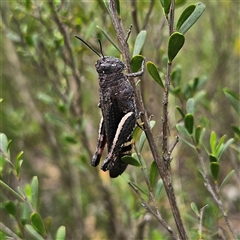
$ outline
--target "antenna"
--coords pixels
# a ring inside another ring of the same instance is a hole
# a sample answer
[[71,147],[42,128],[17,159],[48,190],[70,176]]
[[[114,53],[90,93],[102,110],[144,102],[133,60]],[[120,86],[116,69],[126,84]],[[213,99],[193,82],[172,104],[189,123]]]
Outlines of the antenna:
[[98,41],[100,46],[100,51],[102,55],[102,56],[104,60],[104,53],[103,55],[102,45],[100,39],[98,37]]
[[[86,42],[81,38],[77,36],[74,36],[81,41],[87,46],[101,58],[101,55],[94,49]],[[102,52],[101,42],[100,44],[101,54]],[[104,56],[103,57],[104,59]]]

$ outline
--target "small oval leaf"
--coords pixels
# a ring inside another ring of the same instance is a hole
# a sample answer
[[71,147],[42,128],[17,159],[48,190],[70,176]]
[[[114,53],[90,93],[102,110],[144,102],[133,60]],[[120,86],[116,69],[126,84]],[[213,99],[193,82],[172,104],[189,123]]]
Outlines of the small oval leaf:
[[182,110],[179,106],[176,106],[176,108],[182,117],[183,119],[185,116],[185,115]]
[[38,214],[40,213],[34,212],[33,212],[30,217],[31,223],[33,227],[37,232],[41,234],[41,236],[45,237],[47,236],[44,224],[42,219],[40,215]]
[[127,155],[126,155],[122,157],[121,160],[126,163],[134,166],[140,167],[141,165],[137,159],[131,156]]
[[150,169],[150,174],[149,179],[150,183],[150,187],[153,188],[156,181],[157,176],[158,172],[158,170],[156,162],[154,160],[151,162]]
[[9,214],[13,216],[17,215],[16,214],[16,207],[14,203],[15,202],[9,201],[8,201],[4,203],[4,208],[8,213]]
[[213,154],[215,153],[215,150],[217,141],[217,137],[215,132],[213,131],[212,130],[210,137],[210,147]]
[[219,190],[221,190],[224,185],[225,185],[235,172],[235,170],[231,170],[224,179],[221,185],[220,184]]
[[156,82],[164,89],[164,86],[161,78],[157,69],[156,65],[152,62],[148,61],[146,65],[147,65],[147,69],[149,73]]
[[154,197],[155,195],[155,200],[157,200],[158,199],[163,187],[163,182],[161,178],[157,181],[157,182]]
[[115,43],[105,30],[100,27],[101,26],[96,26],[103,34],[115,48],[121,53],[123,52],[118,48],[117,44],[115,44]]
[[217,184],[218,178],[220,167],[218,162],[211,162],[210,164],[210,168],[212,176],[214,180],[215,184]]
[[191,204],[192,211],[193,210],[197,217],[199,217],[199,211],[195,203],[193,201]]
[[197,126],[196,130],[195,128],[195,140],[197,147],[199,145],[201,137],[202,130],[203,130],[202,126],[198,125],[200,126]]
[[33,228],[34,227],[29,224],[24,225],[26,226],[26,229],[30,232],[28,233],[32,233],[30,234],[36,238],[34,239],[41,240],[46,240]]
[[56,233],[55,240],[65,240],[66,238],[66,227],[64,226],[60,226],[57,231]]
[[189,113],[185,115],[184,119],[184,123],[187,130],[190,135],[192,135],[193,131],[194,123],[194,118],[192,114],[190,113]]
[[195,102],[193,98],[189,98],[187,101],[186,105],[187,113],[192,113],[190,114],[194,115],[194,104],[195,106],[194,102]]
[[224,88],[223,90],[225,94],[226,98],[227,97],[231,104],[233,108],[234,108],[238,115],[240,115],[240,96],[236,93],[227,88]]
[[130,64],[131,66],[132,72],[136,72],[141,68],[143,60],[144,60],[144,57],[141,55],[135,55],[131,60]]
[[38,204],[38,191],[39,187],[38,178],[37,176],[34,176],[31,183],[31,194],[32,196],[31,201],[34,209],[37,210]]
[[[200,2],[198,3],[196,3],[195,6],[194,11],[192,5],[188,6],[186,11],[186,13],[184,9],[183,13],[184,11],[184,16],[180,16],[181,20],[180,21],[177,25],[179,28],[177,29],[180,33],[185,34],[195,23],[200,17],[204,11],[205,9],[205,4],[204,4]],[[188,18],[186,19],[184,18],[186,18],[188,14],[190,14]],[[192,10],[192,14],[191,12]]]
[[141,51],[145,42],[147,33],[146,30],[142,30],[138,35],[135,42],[133,52],[133,56],[140,54]]
[[3,154],[7,156],[8,154],[8,141],[7,137],[4,133],[0,133],[0,146],[1,154]]
[[179,132],[185,136],[189,138],[191,137],[188,132],[186,128],[180,124],[176,124],[176,127],[178,131]]
[[185,41],[185,39],[184,35],[178,32],[174,32],[170,37],[169,39],[168,46],[168,58],[169,62],[173,62],[172,61],[176,56],[180,50],[183,46]]
[[176,25],[176,30],[179,31],[179,30],[182,25],[188,18],[193,12],[195,10],[196,6],[195,4],[190,4],[192,5],[187,6],[181,14]]
[[165,0],[163,1],[164,7],[163,5],[165,15],[169,15],[168,14],[170,10],[171,2],[171,0]]
[[218,159],[212,154],[210,154],[209,157],[210,163],[214,162],[218,162]]

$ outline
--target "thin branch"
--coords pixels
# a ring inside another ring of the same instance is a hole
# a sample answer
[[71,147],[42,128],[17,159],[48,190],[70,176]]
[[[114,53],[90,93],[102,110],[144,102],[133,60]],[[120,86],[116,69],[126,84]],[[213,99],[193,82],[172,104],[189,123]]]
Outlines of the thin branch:
[[136,32],[137,35],[140,31],[139,25],[137,17],[137,12],[136,5],[137,1],[133,0],[130,0],[131,8],[132,17],[133,21],[134,28]]
[[202,225],[203,215],[205,208],[209,205],[207,205],[203,206],[200,210],[199,219],[199,233],[200,239],[204,239],[202,237]]
[[150,17],[152,12],[155,0],[151,0],[148,11],[145,18],[143,22],[143,26],[142,29],[145,29],[146,28]]
[[14,240],[23,240],[17,236],[13,231],[12,233],[12,230],[7,227],[1,222],[0,223],[0,229],[4,232],[11,236]]
[[231,223],[225,210],[224,210],[222,202],[218,194],[218,193],[215,192],[211,184],[207,175],[206,167],[200,150],[199,148],[196,148],[198,154],[198,158],[199,158],[202,170],[203,171],[200,171],[204,179],[204,184],[207,189],[212,196],[217,205],[221,212],[230,231],[235,240],[237,240],[237,238],[235,234]]
[[174,234],[172,229],[171,228],[165,221],[161,216],[160,214],[156,214],[153,210],[146,202],[142,196],[138,188],[137,188],[130,182],[128,183],[137,194],[141,200],[142,202],[143,207],[155,217],[169,233],[173,239],[179,240],[178,236],[177,236]]

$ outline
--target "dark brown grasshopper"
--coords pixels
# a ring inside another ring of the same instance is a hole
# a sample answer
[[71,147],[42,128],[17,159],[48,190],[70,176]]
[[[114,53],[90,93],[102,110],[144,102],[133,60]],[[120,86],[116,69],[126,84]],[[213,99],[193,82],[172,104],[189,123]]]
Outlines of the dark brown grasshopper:
[[108,153],[106,158],[103,162],[101,168],[104,171],[109,170],[111,178],[115,178],[124,172],[128,164],[122,161],[121,158],[126,155],[131,155],[132,145],[132,134],[135,127],[138,115],[136,110],[135,95],[133,89],[127,78],[128,77],[134,77],[141,76],[144,72],[144,65],[145,61],[143,59],[141,71],[135,73],[125,74],[123,72],[125,65],[120,59],[109,56],[104,56],[102,52],[101,43],[100,44],[101,52],[102,56],[82,39],[76,36],[80,40],[92,50],[100,57],[97,61],[95,65],[99,78],[99,93],[100,101],[99,106],[102,112],[102,118],[100,122],[98,140],[96,150],[91,161],[91,165],[96,167],[99,163],[103,151],[106,143],[107,143],[107,149]]

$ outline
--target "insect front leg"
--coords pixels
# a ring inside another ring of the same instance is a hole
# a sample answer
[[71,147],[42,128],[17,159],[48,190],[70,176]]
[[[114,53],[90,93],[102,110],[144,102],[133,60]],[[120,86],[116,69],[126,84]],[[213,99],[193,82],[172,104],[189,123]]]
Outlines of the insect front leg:
[[125,75],[128,77],[133,77],[142,76],[144,72],[145,62],[145,57],[142,62],[141,71],[133,73],[129,73]]
[[135,126],[136,121],[136,117],[134,112],[129,112],[123,117],[118,125],[118,127],[112,144],[111,149],[103,163],[101,169],[104,171],[110,170],[114,168],[116,166],[120,168],[118,169],[114,169],[115,173],[119,175],[120,174],[125,170],[126,166],[126,164],[125,163],[123,167],[121,167],[121,159],[119,159],[122,155],[122,147],[124,147],[124,145],[128,140],[132,133]]
[[96,167],[99,164],[101,156],[105,146],[106,142],[106,135],[104,123],[103,119],[102,117],[99,125],[99,132],[97,145],[96,150],[91,161],[91,165]]

